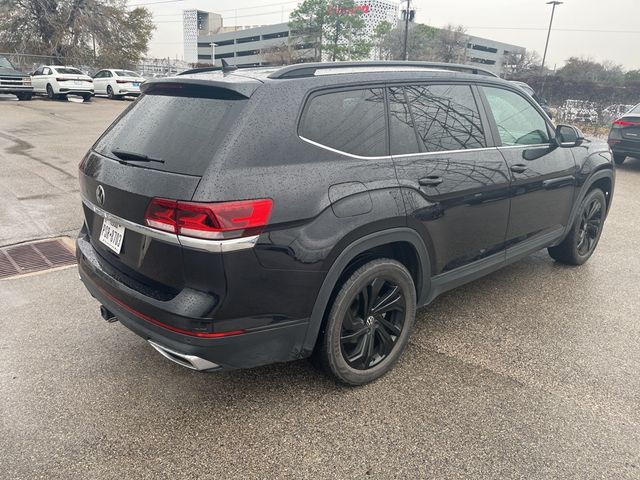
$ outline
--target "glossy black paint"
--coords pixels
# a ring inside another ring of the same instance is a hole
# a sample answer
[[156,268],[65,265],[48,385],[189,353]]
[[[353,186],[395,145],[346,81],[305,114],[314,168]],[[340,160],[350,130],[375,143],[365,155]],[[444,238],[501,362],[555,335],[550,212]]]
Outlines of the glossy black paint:
[[[460,73],[433,71],[381,72],[329,75],[291,79],[268,79],[263,72],[243,70],[231,74],[203,73],[149,82],[143,91],[148,95],[168,84],[231,89],[249,98],[240,116],[228,127],[202,176],[184,175],[125,165],[91,151],[80,166],[81,195],[95,205],[97,185],[102,185],[106,194],[105,211],[141,225],[148,202],[154,197],[213,202],[269,197],[275,202],[270,222],[254,248],[226,253],[196,251],[127,231],[122,253],[116,256],[101,246],[98,240],[102,220],[85,207],[85,224],[77,241],[80,275],[92,294],[139,334],[186,353],[196,354],[230,369],[308,356],[312,352],[335,287],[360,259],[384,255],[401,259],[412,273],[421,306],[445,290],[493,270],[514,259],[560,240],[574,216],[573,208],[596,181],[609,183],[609,200],[614,189],[611,158],[608,146],[587,141],[579,148],[560,148],[551,139],[548,145],[502,148],[477,84],[517,90],[501,80]],[[386,131],[387,155],[374,158],[357,157],[310,143],[299,137],[297,127],[308,98],[319,93],[358,87],[386,90],[394,85],[453,83],[471,86],[478,105],[478,119],[485,138],[482,148],[392,156]],[[163,329],[122,307],[115,299],[166,324],[191,331],[218,332],[243,329],[249,333],[221,339],[200,339]],[[520,163],[527,166],[521,173],[511,168]],[[507,248],[519,249],[510,256]]]

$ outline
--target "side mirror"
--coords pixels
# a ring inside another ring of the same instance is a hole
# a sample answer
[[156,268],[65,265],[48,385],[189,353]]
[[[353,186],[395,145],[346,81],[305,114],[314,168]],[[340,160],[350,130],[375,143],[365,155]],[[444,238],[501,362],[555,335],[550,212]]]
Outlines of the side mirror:
[[558,146],[562,148],[570,148],[579,146],[584,142],[585,138],[582,132],[577,128],[572,126],[566,125],[557,125],[555,133],[555,141]]

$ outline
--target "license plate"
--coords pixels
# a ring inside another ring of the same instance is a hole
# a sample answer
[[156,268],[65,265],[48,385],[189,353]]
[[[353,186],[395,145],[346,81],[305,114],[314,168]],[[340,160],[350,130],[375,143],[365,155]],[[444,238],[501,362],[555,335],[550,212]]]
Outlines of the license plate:
[[104,219],[100,235],[99,240],[110,249],[117,254],[120,253],[126,228],[107,219]]
[[74,84],[77,85],[81,85],[84,83],[80,81],[74,81]]
[[140,86],[140,82],[133,82],[133,86],[135,87],[139,87]]

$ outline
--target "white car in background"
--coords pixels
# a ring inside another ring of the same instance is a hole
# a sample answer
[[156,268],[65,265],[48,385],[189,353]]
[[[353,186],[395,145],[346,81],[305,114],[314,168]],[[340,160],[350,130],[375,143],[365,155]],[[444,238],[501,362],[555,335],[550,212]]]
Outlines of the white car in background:
[[68,95],[78,95],[82,97],[85,102],[90,101],[94,91],[94,85],[91,77],[85,74],[76,68],[58,65],[54,66],[49,65],[40,67],[30,75],[34,94],[45,94],[51,99],[64,98]]
[[146,80],[142,76],[135,72],[129,70],[115,69],[105,69],[97,72],[93,78],[96,94],[105,94],[111,99],[120,99],[126,96],[140,96],[140,85]]

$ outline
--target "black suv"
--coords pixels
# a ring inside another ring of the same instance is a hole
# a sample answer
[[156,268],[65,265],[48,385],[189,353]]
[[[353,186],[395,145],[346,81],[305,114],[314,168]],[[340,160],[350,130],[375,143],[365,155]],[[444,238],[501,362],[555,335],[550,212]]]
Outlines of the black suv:
[[80,275],[107,320],[119,320],[173,362],[198,370],[243,368],[313,356],[342,383],[364,384],[386,373],[406,347],[417,309],[443,292],[480,277],[545,247],[555,260],[576,266],[585,262],[596,248],[613,195],[614,173],[609,145],[587,141],[574,127],[552,125],[536,103],[518,87],[477,70],[447,71],[447,64],[375,63],[304,64],[278,68],[194,72],[142,84],[143,93],[96,142],[79,167],[85,221],[76,244]]
[[615,163],[619,165],[623,164],[627,157],[636,157],[640,158],[640,104],[638,104],[620,118],[614,121],[608,137],[608,142],[613,152],[613,156]]

